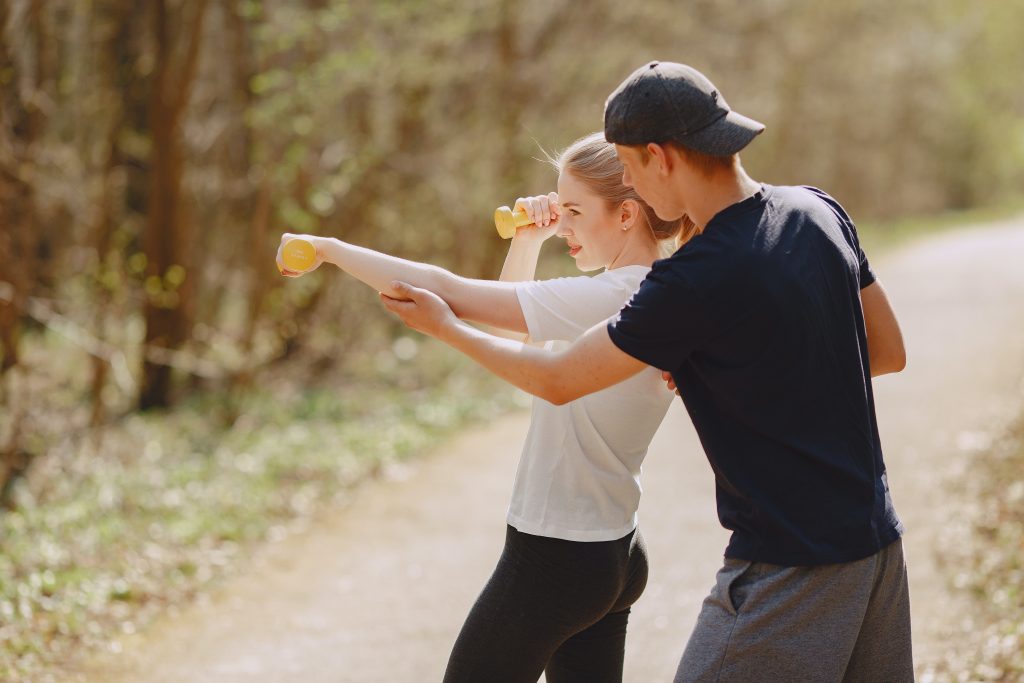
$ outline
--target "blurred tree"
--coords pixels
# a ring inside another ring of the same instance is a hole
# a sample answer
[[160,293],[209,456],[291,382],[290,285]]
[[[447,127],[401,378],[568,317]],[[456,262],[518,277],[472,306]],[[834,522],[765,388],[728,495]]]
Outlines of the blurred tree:
[[182,193],[184,166],[181,136],[182,120],[195,77],[208,1],[181,2],[176,7],[166,0],[156,0],[153,5],[152,25],[155,50],[149,109],[149,126],[152,142],[149,200],[143,244],[147,262],[144,313],[146,326],[145,345],[148,351],[144,361],[139,407],[144,409],[169,406],[171,402],[171,355],[156,353],[156,360],[150,354],[161,350],[176,351],[190,338],[193,317],[194,277],[189,277],[191,236],[194,229],[187,215],[188,203]]
[[[496,275],[505,248],[489,223],[494,206],[555,188],[555,173],[539,158],[602,126],[603,99],[630,71],[651,58],[688,62],[710,74],[734,108],[766,123],[769,129],[742,156],[751,173],[768,183],[816,183],[839,198],[859,221],[1002,202],[1024,182],[1024,42],[1016,35],[1024,20],[1024,4],[936,0],[817,2],[813,0],[708,0],[623,3],[612,0],[300,0],[88,0],[0,0],[0,399],[24,411],[0,411],[0,451],[45,452],[66,422],[33,417],[70,411],[52,401],[46,387],[68,383],[92,405],[74,424],[102,424],[109,413],[172,405],[175,397],[212,387],[242,395],[274,361],[291,363],[299,382],[366,376],[400,330],[368,290],[325,271],[291,282],[278,277],[272,259],[281,231],[325,233],[483,278]],[[541,273],[572,272],[563,258],[542,263]],[[36,393],[16,396],[14,375],[21,373]],[[69,351],[60,365],[52,363],[51,347]]]
[[[40,228],[36,189],[42,181],[38,160],[52,109],[56,71],[52,37],[45,13],[45,3],[40,1],[21,7],[22,16],[14,17],[10,4],[0,4],[0,266],[0,402],[10,410],[0,446],[0,504],[9,505],[12,483],[22,476],[37,453],[26,450],[24,432],[29,403],[25,394],[27,383],[14,381],[22,358],[20,350],[24,328],[29,318],[29,303],[37,288],[35,279],[42,270],[41,251],[45,248]],[[24,41],[20,52],[7,40],[8,31],[21,30]]]
[[[86,32],[97,44],[94,67],[81,74],[81,90],[75,93],[83,117],[93,122],[92,136],[83,132],[78,143],[79,153],[91,162],[94,181],[92,219],[85,222],[83,242],[94,251],[95,271],[90,279],[89,296],[92,306],[92,332],[101,344],[122,344],[123,321],[130,308],[129,299],[133,274],[141,274],[145,267],[145,254],[136,247],[139,226],[143,224],[148,202],[148,182],[147,107],[149,80],[142,75],[147,53],[144,28],[147,17],[145,5],[123,0],[96,0],[89,13]],[[90,392],[93,406],[89,423],[97,427],[103,423],[106,407],[105,391],[112,368],[120,371],[118,386],[124,392],[137,390],[128,372],[125,352],[114,345],[108,353],[93,353]]]
[[[26,318],[27,300],[33,290],[33,278],[39,270],[39,236],[35,190],[40,181],[36,160],[52,104],[53,72],[52,46],[44,22],[45,3],[37,2],[27,6],[27,16],[19,17],[26,25],[24,49],[16,53],[2,32],[0,43],[0,212],[0,261],[3,265],[2,290],[0,294],[0,375],[18,364],[21,327]],[[0,4],[0,30],[12,23],[11,5]]]

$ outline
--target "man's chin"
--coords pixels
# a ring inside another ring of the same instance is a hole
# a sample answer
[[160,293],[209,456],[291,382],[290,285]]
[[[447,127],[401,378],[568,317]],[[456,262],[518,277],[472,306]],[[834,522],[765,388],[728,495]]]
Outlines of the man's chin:
[[687,213],[681,209],[673,209],[651,205],[656,216],[663,221],[674,221],[682,219]]

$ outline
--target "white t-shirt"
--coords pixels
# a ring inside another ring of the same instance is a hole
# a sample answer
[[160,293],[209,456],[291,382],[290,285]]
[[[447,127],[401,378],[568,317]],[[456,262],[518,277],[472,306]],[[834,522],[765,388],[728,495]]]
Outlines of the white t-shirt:
[[[674,395],[668,390],[658,370],[649,367],[625,381],[561,406],[534,397],[531,424],[520,460],[507,519],[510,525],[524,533],[575,541],[601,541],[618,539],[635,529],[641,488],[640,481],[641,465],[654,434],[663,419]],[[642,266],[625,266],[592,277],[584,276],[521,283],[515,287],[531,340],[555,349],[564,347],[598,323],[616,315],[640,285],[650,268]]]

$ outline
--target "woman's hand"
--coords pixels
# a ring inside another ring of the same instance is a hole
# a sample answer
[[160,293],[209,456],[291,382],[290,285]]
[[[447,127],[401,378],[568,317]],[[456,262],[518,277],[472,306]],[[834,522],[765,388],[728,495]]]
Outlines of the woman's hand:
[[427,290],[414,287],[406,283],[395,281],[391,285],[397,298],[381,293],[380,297],[386,308],[400,318],[406,326],[432,337],[439,338],[445,327],[458,321],[448,304],[436,294]]
[[[286,277],[298,277],[314,271],[324,262],[324,258],[323,243],[326,238],[305,234],[301,234],[283,233],[276,256],[276,261],[279,272]],[[296,238],[305,240],[313,244],[316,253],[316,257],[313,265],[309,268],[303,271],[294,271],[287,268],[283,263],[281,258],[284,245],[289,241]]]
[[523,209],[534,224],[526,226],[517,229],[512,241],[525,240],[543,242],[555,234],[561,215],[561,208],[557,193],[551,192],[546,195],[541,195],[516,199],[514,210]]
[[671,374],[666,371],[662,371],[662,378],[666,383],[668,390],[673,391],[676,395],[680,395],[680,393]]

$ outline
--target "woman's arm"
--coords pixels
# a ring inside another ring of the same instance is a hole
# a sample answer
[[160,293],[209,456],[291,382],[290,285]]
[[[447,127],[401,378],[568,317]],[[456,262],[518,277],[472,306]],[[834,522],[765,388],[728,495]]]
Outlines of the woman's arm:
[[332,264],[378,291],[390,296],[399,296],[391,287],[391,281],[400,280],[434,292],[448,302],[454,312],[461,318],[525,334],[528,330],[512,283],[462,278],[440,267],[399,258],[332,238],[285,233],[282,237],[282,245],[292,238],[300,237],[311,242],[316,250],[317,260],[310,269],[299,273],[284,268],[278,251],[278,264],[284,276],[295,277],[311,272],[324,262]]
[[[552,192],[547,195],[517,199],[514,209],[523,208],[535,224],[518,229],[512,238],[499,278],[500,282],[521,282],[534,280],[536,276],[536,268],[543,243],[556,232],[560,213],[557,194]],[[494,335],[525,343],[528,339],[528,334],[515,332],[498,328],[488,330]]]
[[297,277],[314,270],[325,262],[332,264],[380,292],[393,297],[398,295],[391,287],[391,282],[399,280],[433,292],[442,297],[459,318],[518,333],[522,339],[528,332],[513,282],[533,279],[540,245],[554,233],[557,220],[557,194],[517,200],[516,207],[523,205],[530,217],[549,226],[519,229],[510,249],[502,275],[503,282],[465,278],[439,267],[396,257],[331,238],[286,233],[281,236],[281,247],[292,238],[306,239],[314,245],[317,259],[312,267],[302,272],[291,271],[283,266],[279,247],[277,261],[280,272],[287,277]]

